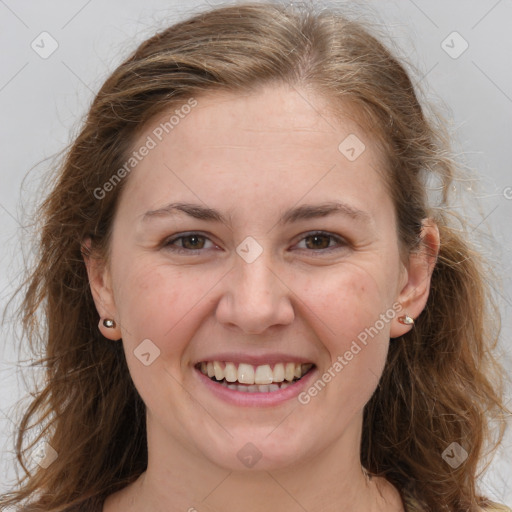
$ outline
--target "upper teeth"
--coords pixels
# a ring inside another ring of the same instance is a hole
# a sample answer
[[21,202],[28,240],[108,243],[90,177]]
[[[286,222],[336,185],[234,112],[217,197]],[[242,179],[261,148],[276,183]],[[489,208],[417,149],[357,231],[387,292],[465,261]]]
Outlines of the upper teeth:
[[200,363],[200,368],[201,372],[211,378],[215,377],[216,381],[225,379],[228,382],[237,382],[250,385],[255,384],[268,384],[286,381],[290,382],[301,377],[314,365],[310,363],[306,364],[288,362],[290,363],[277,363],[272,367],[268,364],[257,366],[243,363],[237,364],[230,362],[209,361]]

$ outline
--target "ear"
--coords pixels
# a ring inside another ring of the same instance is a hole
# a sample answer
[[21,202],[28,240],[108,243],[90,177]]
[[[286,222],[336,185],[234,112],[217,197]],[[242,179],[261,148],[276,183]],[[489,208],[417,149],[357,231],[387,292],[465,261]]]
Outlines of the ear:
[[[82,254],[86,267],[88,275],[90,288],[96,308],[100,317],[99,328],[100,332],[107,338],[113,340],[119,340],[121,337],[121,332],[116,317],[117,313],[111,283],[111,275],[108,265],[104,259],[93,253],[91,238],[86,238],[82,243]],[[108,328],[103,325],[103,320],[108,318],[115,321],[115,326],[112,328]]]
[[432,274],[435,266],[440,245],[440,239],[438,227],[432,219],[425,219],[422,224],[420,248],[410,254],[408,263],[404,270],[404,276],[397,300],[401,304],[402,309],[393,320],[390,332],[390,337],[395,338],[404,334],[410,330],[412,326],[403,324],[397,319],[406,314],[414,319],[420,315],[426,305],[429,294]]

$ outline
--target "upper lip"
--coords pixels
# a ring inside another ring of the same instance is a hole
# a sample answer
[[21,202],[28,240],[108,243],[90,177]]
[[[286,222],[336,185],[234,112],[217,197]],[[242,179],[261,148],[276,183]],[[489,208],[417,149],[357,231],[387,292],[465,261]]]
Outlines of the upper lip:
[[256,366],[267,364],[272,365],[272,364],[292,362],[297,363],[313,363],[312,359],[283,353],[250,354],[229,352],[231,353],[218,353],[205,356],[197,360],[194,364],[211,361],[228,362],[232,362],[236,364],[244,363]]

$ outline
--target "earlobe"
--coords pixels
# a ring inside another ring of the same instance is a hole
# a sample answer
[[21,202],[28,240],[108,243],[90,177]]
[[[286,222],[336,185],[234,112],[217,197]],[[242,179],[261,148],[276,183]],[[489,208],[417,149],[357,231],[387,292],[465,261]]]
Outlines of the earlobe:
[[[432,274],[435,266],[440,245],[440,240],[438,227],[432,219],[424,219],[422,229],[420,247],[410,254],[406,272],[407,277],[397,299],[400,304],[402,309],[393,320],[390,333],[391,338],[399,337],[412,329],[414,325],[414,321],[421,313],[426,305],[429,294]],[[407,320],[409,317],[413,322]]]
[[410,317],[407,313],[403,315],[398,317],[398,320],[401,324],[406,325],[414,325],[414,319],[411,317]]
[[104,337],[116,341],[121,339],[121,333],[119,328],[116,322],[109,318],[100,318],[99,325],[98,323],[98,328]]
[[[122,336],[117,322],[113,321],[116,317],[116,310],[113,292],[111,285],[111,276],[107,265],[104,259],[97,256],[92,249],[92,243],[89,237],[82,242],[82,255],[87,271],[91,292],[100,320],[98,327],[103,336],[112,340],[119,340]],[[110,320],[113,324],[108,324],[105,320]]]

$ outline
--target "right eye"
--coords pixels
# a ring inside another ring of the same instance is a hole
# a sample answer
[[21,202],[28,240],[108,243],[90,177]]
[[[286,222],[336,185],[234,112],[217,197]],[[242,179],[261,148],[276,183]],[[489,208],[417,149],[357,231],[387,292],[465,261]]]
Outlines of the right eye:
[[185,253],[192,254],[200,251],[205,248],[205,244],[209,242],[216,247],[211,240],[202,234],[193,232],[195,233],[182,234],[178,236],[168,239],[164,242],[163,247],[167,250],[179,253]]

